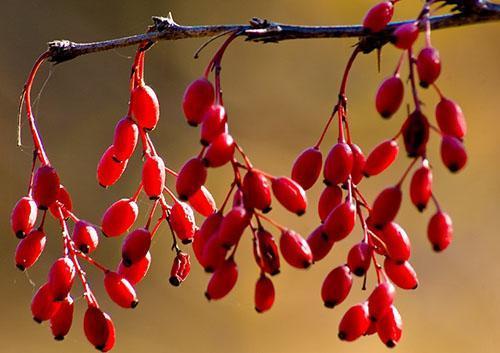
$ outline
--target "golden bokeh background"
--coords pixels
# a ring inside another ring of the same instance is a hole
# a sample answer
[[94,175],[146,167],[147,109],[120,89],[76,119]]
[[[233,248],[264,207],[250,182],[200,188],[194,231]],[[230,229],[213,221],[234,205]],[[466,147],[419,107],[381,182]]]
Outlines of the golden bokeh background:
[[[433,135],[430,156],[434,162],[435,193],[454,220],[455,241],[445,253],[436,255],[427,243],[425,229],[433,207],[420,215],[406,199],[398,220],[407,230],[413,242],[413,264],[419,274],[420,288],[410,292],[398,291],[396,303],[406,322],[399,352],[498,352],[500,324],[499,201],[500,192],[498,131],[500,60],[500,25],[486,24],[433,32],[433,42],[443,57],[443,72],[438,84],[448,96],[460,102],[468,119],[469,131],[466,142],[470,158],[467,168],[457,175],[450,175],[439,162],[437,137]],[[16,115],[19,94],[31,64],[49,40],[66,38],[77,41],[101,40],[145,31],[152,15],[166,15],[171,10],[177,22],[187,24],[243,23],[255,16],[283,22],[309,24],[358,24],[367,8],[376,1],[278,0],[231,1],[169,0],[120,1],[2,0],[0,23],[2,42],[0,46],[0,183],[1,187],[0,220],[0,353],[91,352],[82,330],[84,300],[78,299],[74,327],[63,344],[53,340],[48,325],[37,326],[31,319],[29,305],[35,286],[44,282],[49,265],[60,253],[61,242],[58,228],[50,221],[48,247],[37,265],[25,275],[14,267],[12,258],[17,241],[10,231],[8,221],[11,208],[25,190],[30,166],[30,139],[25,125],[23,150],[16,148]],[[121,310],[109,301],[103,291],[101,275],[89,268],[90,280],[104,309],[112,314],[118,331],[115,352],[263,353],[298,352],[387,352],[376,336],[347,345],[336,338],[338,321],[349,305],[367,296],[358,279],[347,302],[334,310],[323,309],[319,294],[322,279],[330,269],[345,261],[347,249],[361,236],[359,231],[334,248],[328,257],[305,272],[283,265],[282,273],[274,279],[278,297],[272,311],[260,316],[253,309],[253,287],[258,273],[251,257],[250,237],[247,233],[237,256],[241,276],[234,290],[224,301],[208,303],[202,295],[208,278],[196,264],[189,279],[179,288],[172,288],[167,282],[172,256],[167,228],[163,226],[152,248],[153,260],[149,275],[138,287],[141,303],[136,310]],[[257,166],[274,174],[288,174],[295,155],[316,140],[335,100],[342,71],[354,40],[322,40],[293,41],[264,45],[235,41],[228,51],[223,62],[223,86],[232,132]],[[127,48],[86,56],[55,67],[44,66],[35,84],[35,99],[46,77],[50,77],[34,107],[49,155],[73,197],[78,215],[97,223],[109,203],[134,191],[140,176],[140,159],[135,156],[122,180],[110,190],[102,190],[95,181],[95,168],[100,155],[110,143],[115,122],[126,112],[129,67],[134,48]],[[157,91],[161,104],[161,123],[151,136],[168,165],[176,169],[198,149],[198,132],[185,124],[179,105],[185,86],[202,72],[214,45],[205,50],[197,61],[191,58],[202,39],[160,43],[147,55],[146,80]],[[374,94],[379,81],[393,70],[399,53],[389,45],[383,50],[382,73],[377,72],[375,54],[361,56],[354,66],[348,89],[352,132],[357,143],[367,152],[379,141],[394,134],[404,118],[404,108],[390,121],[382,121],[374,111]],[[309,193],[310,211],[300,219],[275,207],[274,218],[306,235],[318,224],[315,207],[321,186],[317,186]],[[363,182],[362,187],[371,200],[381,187],[395,181],[409,161],[402,158],[383,176]],[[121,239],[103,239],[95,257],[113,268],[119,259]],[[227,170],[211,172],[208,185],[220,201],[231,180]],[[410,0],[398,4],[397,20],[414,17],[423,2]],[[422,93],[430,117],[437,100],[433,92]],[[141,198],[142,221],[149,201]],[[326,147],[334,141],[334,133],[329,134]]]

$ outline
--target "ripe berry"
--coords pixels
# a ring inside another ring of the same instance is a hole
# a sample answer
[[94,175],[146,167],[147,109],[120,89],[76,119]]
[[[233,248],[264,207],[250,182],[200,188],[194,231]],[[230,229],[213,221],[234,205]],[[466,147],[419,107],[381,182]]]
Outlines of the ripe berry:
[[129,266],[124,265],[123,261],[120,262],[117,268],[117,272],[125,278],[133,286],[140,282],[146,275],[149,269],[151,262],[151,255],[149,251],[148,251],[145,256],[141,259],[134,263]]
[[365,156],[362,151],[360,147],[355,144],[352,143],[349,145],[352,151],[353,155],[353,165],[351,173],[351,179],[353,184],[356,185],[361,181],[364,175],[363,174],[364,167],[366,160]]
[[130,103],[132,115],[134,119],[140,127],[146,130],[153,130],[158,122],[159,118],[159,105],[157,96],[151,87],[141,84],[134,89],[131,94]]
[[372,257],[372,247],[365,242],[360,242],[352,247],[348,253],[347,264],[351,271],[357,276],[362,276],[366,273],[370,266]]
[[72,200],[70,195],[66,188],[61,184],[59,188],[57,199],[58,202],[54,202],[49,208],[49,209],[51,213],[55,218],[59,218],[59,203],[62,204],[61,210],[63,214],[63,218],[65,219],[69,218],[69,214],[68,211],[71,212],[72,210]]
[[213,197],[209,191],[204,187],[206,186],[201,186],[199,190],[194,193],[188,200],[193,209],[200,214],[205,217],[207,217],[217,211],[215,201]]
[[106,188],[113,185],[119,180],[126,168],[128,163],[128,159],[121,162],[116,161],[113,157],[115,154],[113,144],[104,152],[98,164],[97,171],[97,178],[98,182],[102,187]]
[[321,172],[322,162],[322,154],[320,150],[316,147],[310,147],[301,152],[294,161],[291,173],[291,178],[299,184],[305,190],[307,190],[313,186],[316,182]]
[[392,164],[398,155],[399,149],[397,142],[394,140],[386,140],[381,143],[374,148],[368,156],[365,163],[364,170],[364,175],[368,177],[380,174]]
[[256,233],[257,246],[260,266],[263,271],[273,276],[280,273],[280,259],[277,245],[274,238],[271,233],[261,228]]
[[377,112],[384,118],[388,118],[392,116],[399,108],[403,100],[404,94],[404,86],[402,81],[399,75],[394,75],[384,80],[379,87],[377,92],[375,101],[376,105]]
[[312,232],[307,238],[306,240],[311,250],[313,257],[313,263],[322,260],[331,250],[335,242],[324,234],[323,226],[321,225],[316,228]]
[[370,213],[370,219],[375,228],[381,229],[388,223],[394,220],[399,210],[401,204],[402,198],[402,194],[400,186],[396,185],[385,189],[378,195],[373,204],[372,209]]
[[325,235],[330,239],[334,241],[339,241],[343,239],[349,235],[354,227],[355,223],[356,212],[355,205],[348,201],[345,201],[337,206],[333,209],[325,220],[323,227]]
[[83,325],[85,334],[89,342],[99,351],[106,352],[113,348],[115,341],[115,328],[110,316],[95,306],[89,306],[85,312]]
[[465,118],[461,108],[455,101],[442,97],[440,101],[437,105],[435,111],[436,119],[439,127],[442,133],[446,135],[450,135],[455,137],[461,139],[465,136],[467,128]]
[[65,301],[60,302],[59,307],[52,315],[50,319],[50,325],[52,333],[55,339],[59,341],[63,340],[68,333],[71,327],[73,319],[74,306],[74,302],[72,298],[68,295],[64,300]]
[[390,310],[376,323],[377,331],[378,335],[381,340],[387,347],[391,348],[395,347],[395,346],[400,339],[402,334],[402,329],[403,323],[400,315],[396,308],[391,304]]
[[137,296],[134,288],[124,276],[116,272],[108,271],[105,275],[104,280],[104,284],[106,291],[111,299],[117,304],[121,307],[126,308],[134,308],[137,306],[138,302]]
[[332,185],[325,188],[321,194],[318,204],[318,214],[322,222],[326,219],[332,210],[339,205],[342,201],[342,192],[341,188],[336,185]]
[[411,22],[413,23],[408,23],[401,25],[397,27],[393,34],[393,38],[392,42],[397,48],[406,50],[411,48],[414,43],[418,37],[419,31],[418,22]]
[[172,208],[171,208],[169,220],[174,232],[183,244],[188,244],[192,242],[196,228],[194,216],[192,209],[186,203],[182,202],[175,202]]
[[67,256],[60,258],[53,263],[49,271],[48,278],[47,282],[50,288],[54,301],[61,301],[65,299],[68,295],[72,287],[76,273],[75,267],[73,261]]
[[333,269],[325,278],[322,285],[321,292],[321,296],[324,303],[325,307],[329,308],[333,308],[343,302],[348,295],[352,286],[352,279],[351,272],[348,266],[343,265]]
[[242,235],[246,227],[249,225],[252,213],[248,211],[242,207],[234,207],[226,214],[220,225],[218,236],[219,241],[222,246],[226,248],[229,248],[237,243]]
[[108,237],[113,237],[118,236],[127,231],[136,221],[138,214],[138,207],[136,202],[131,199],[124,198],[117,201],[110,206],[105,212],[102,218],[101,227],[103,234]]
[[417,110],[410,114],[405,122],[402,127],[402,133],[404,141],[405,147],[408,157],[412,157],[425,156],[426,150],[426,146],[428,141],[429,135],[429,123],[427,119],[421,112]]
[[164,162],[162,158],[158,156],[147,156],[143,166],[142,173],[142,182],[145,192],[151,200],[155,200],[159,198],[163,191],[164,186],[166,177],[165,172],[165,166]]
[[85,254],[93,252],[96,248],[99,240],[97,232],[95,228],[89,223],[85,221],[81,220],[76,222],[73,231],[72,239],[73,239],[76,248]]
[[196,126],[202,122],[205,113],[214,101],[214,89],[212,84],[205,77],[201,77],[190,84],[185,91],[182,103],[184,113],[188,123],[192,126]]
[[279,245],[281,253],[286,262],[293,267],[297,268],[302,269],[308,268],[312,263],[313,258],[311,250],[307,242],[300,235],[295,232],[291,230],[283,230],[281,234],[280,241]]
[[393,285],[389,282],[382,282],[376,286],[370,295],[368,299],[368,306],[370,317],[372,321],[377,321],[385,315],[385,314],[390,308],[393,302],[395,294],[395,289]]
[[403,289],[416,289],[418,286],[418,281],[417,276],[415,271],[411,265],[408,261],[404,261],[403,263],[399,263],[387,257],[384,261],[384,269],[387,275],[392,282],[399,287]]
[[462,169],[465,165],[467,161],[467,154],[465,148],[463,144],[458,138],[448,135],[444,135],[442,138],[440,152],[442,161],[447,168],[453,173],[457,172]]
[[383,1],[370,9],[366,14],[363,21],[363,27],[373,32],[378,32],[385,28],[387,24],[391,21],[393,14],[394,10],[394,6],[392,1]]
[[416,65],[421,87],[426,88],[430,85],[436,81],[440,74],[441,68],[441,63],[439,54],[438,50],[432,47],[426,47],[421,50],[417,58]]
[[280,177],[272,179],[272,187],[273,193],[277,200],[288,210],[293,213],[296,213],[299,217],[305,213],[307,206],[307,200],[305,192],[299,184],[292,180],[286,177]]
[[117,161],[125,161],[129,159],[132,155],[136,147],[138,140],[138,126],[133,120],[128,117],[124,117],[119,121],[115,127],[114,133],[113,144],[114,147],[113,152],[113,158]]
[[50,319],[60,306],[60,303],[54,301],[50,287],[47,282],[41,286],[35,294],[32,299],[31,306],[31,310],[33,318],[36,322],[40,323]]
[[438,252],[443,250],[447,248],[451,242],[453,237],[453,230],[452,221],[450,217],[447,213],[441,211],[437,211],[431,218],[428,225],[427,232],[428,238],[432,245],[434,250]]
[[212,275],[209,282],[206,290],[205,295],[208,300],[217,300],[222,298],[228,294],[232,289],[236,283],[238,276],[238,271],[237,266],[232,257],[230,257],[221,264],[215,271]]
[[258,171],[254,170],[249,170],[245,175],[243,181],[242,189],[243,193],[243,202],[246,208],[251,209],[255,208],[261,210],[265,213],[271,210],[271,188],[269,182],[265,176]]
[[345,313],[340,322],[338,335],[339,339],[346,341],[353,341],[362,336],[368,329],[370,325],[370,320],[368,314],[368,307],[366,303],[361,303],[353,306]]
[[206,166],[215,168],[223,165],[230,161],[233,157],[235,146],[232,136],[227,133],[223,133],[218,136],[211,142],[206,151],[203,161]]
[[34,229],[24,238],[18,243],[15,253],[15,262],[17,267],[22,271],[31,267],[38,259],[43,251],[45,247],[46,242],[46,238],[45,234],[42,230]]
[[333,185],[345,183],[351,173],[353,166],[354,160],[352,151],[350,147],[347,143],[343,142],[339,142],[332,147],[328,154],[326,158],[323,172],[324,172],[325,183],[328,185]]
[[190,261],[189,255],[183,252],[179,252],[174,259],[170,274],[169,282],[174,286],[179,286],[187,277],[190,271],[191,266]]
[[417,209],[421,212],[425,209],[432,194],[432,173],[427,161],[425,161],[419,169],[415,171],[411,180],[410,187],[410,194],[411,200]]
[[205,246],[207,242],[217,231],[222,221],[223,217],[221,213],[217,212],[212,214],[205,219],[200,228],[195,234],[192,246],[193,247],[193,251],[199,263],[204,267],[206,267],[203,261],[203,253]]
[[201,136],[200,141],[203,146],[207,146],[218,136],[223,133],[227,133],[227,118],[225,110],[222,105],[211,105],[205,113],[203,119],[201,130]]
[[11,227],[17,238],[22,239],[31,231],[35,224],[37,217],[37,207],[35,201],[30,197],[22,197],[16,204],[13,209],[10,217],[10,221]]
[[207,172],[200,158],[194,157],[196,158],[192,158],[185,163],[180,170],[176,180],[176,190],[181,200],[185,201],[201,188],[201,186],[205,183],[207,176]]
[[217,233],[215,233],[207,240],[205,245],[203,249],[202,261],[200,261],[204,268],[205,272],[210,273],[215,271],[224,264],[226,257],[228,251],[226,247],[222,246]]
[[33,180],[32,190],[33,192],[33,199],[36,203],[39,209],[43,210],[47,210],[52,203],[56,201],[59,192],[60,184],[60,180],[58,175],[55,169],[49,165],[45,165],[38,168],[35,173]]
[[381,236],[380,237],[384,242],[386,251],[388,256],[393,260],[399,263],[403,262],[409,259],[411,254],[411,246],[409,238],[405,231],[401,226],[394,222],[390,222],[386,224],[381,233],[377,233]]
[[262,313],[270,309],[274,303],[275,295],[275,291],[273,283],[268,277],[263,274],[259,278],[256,283],[254,299],[255,305],[255,309],[258,313]]
[[151,242],[151,234],[146,228],[140,228],[130,232],[124,240],[122,246],[122,259],[125,266],[129,266],[139,261],[145,257],[150,248]]

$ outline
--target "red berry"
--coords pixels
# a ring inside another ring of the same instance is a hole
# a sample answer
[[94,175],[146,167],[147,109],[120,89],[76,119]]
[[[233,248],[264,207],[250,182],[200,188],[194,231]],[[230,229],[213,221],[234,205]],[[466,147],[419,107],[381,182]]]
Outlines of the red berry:
[[233,197],[232,206],[235,207],[244,207],[243,198],[243,193],[241,189],[239,187],[234,193]]
[[294,161],[291,173],[291,178],[304,188],[306,190],[312,187],[316,182],[321,172],[322,162],[322,154],[320,150],[316,147],[310,147],[301,152]]
[[117,272],[125,278],[133,286],[140,282],[146,275],[149,269],[151,262],[151,255],[149,251],[148,251],[145,256],[141,259],[127,267],[121,260],[117,268]]
[[370,317],[373,321],[377,321],[385,315],[385,314],[390,308],[394,300],[395,293],[395,289],[393,285],[389,282],[383,282],[377,285],[370,295],[368,299],[368,305]]
[[384,269],[387,275],[392,282],[397,286],[403,289],[416,289],[418,286],[418,281],[417,276],[415,271],[411,265],[408,261],[404,261],[403,263],[399,263],[387,257],[384,262]]
[[174,232],[183,244],[188,244],[192,242],[196,228],[196,226],[193,212],[190,206],[183,202],[175,202],[170,212],[170,216],[169,220]]
[[323,172],[324,172],[325,183],[328,185],[333,185],[345,183],[352,171],[354,160],[352,151],[350,147],[347,143],[343,142],[339,142],[332,147],[328,154],[326,158]]
[[190,262],[190,258],[188,254],[179,251],[174,259],[174,262],[171,269],[169,281],[173,286],[179,286],[187,277],[190,271],[191,266]]
[[131,94],[130,102],[132,115],[134,119],[140,127],[146,130],[153,130],[157,125],[159,118],[159,105],[157,97],[152,88],[146,85],[142,84],[134,89]]
[[258,171],[254,170],[249,170],[245,175],[243,181],[242,189],[243,193],[243,202],[246,208],[251,209],[255,208],[261,210],[265,213],[271,210],[271,188],[268,180],[263,174]]
[[32,299],[31,306],[31,310],[33,318],[36,322],[40,323],[44,321],[48,320],[52,317],[59,307],[60,303],[54,301],[52,293],[49,285],[50,284],[46,283],[41,286],[35,294]]
[[229,248],[238,243],[245,229],[250,223],[252,213],[248,211],[242,207],[234,207],[226,214],[220,225],[218,236],[219,241],[222,246],[226,248]]
[[125,161],[129,159],[132,155],[136,147],[138,140],[138,127],[136,123],[131,119],[126,116],[119,121],[115,127],[114,133],[113,144],[114,147],[113,152],[113,158],[117,161]]
[[432,47],[426,47],[421,50],[417,58],[416,65],[418,74],[420,81],[420,86],[425,88],[434,83],[440,74],[441,68],[441,63],[439,54],[438,50]]
[[128,280],[122,275],[116,272],[108,271],[105,275],[104,280],[104,284],[106,291],[111,299],[117,304],[121,307],[126,308],[134,308],[138,305],[138,301],[137,296],[135,290]]
[[129,229],[136,221],[138,214],[138,207],[136,202],[131,199],[124,198],[117,201],[110,206],[105,212],[102,218],[101,227],[103,234],[108,237],[113,237],[118,236],[129,230]]
[[283,230],[281,234],[280,241],[279,245],[281,253],[286,262],[293,267],[297,268],[302,269],[308,268],[312,263],[313,258],[311,250],[308,244],[304,238],[295,232],[291,230]]
[[11,227],[16,236],[20,239],[24,238],[33,228],[35,224],[37,217],[37,207],[35,201],[30,197],[22,197],[16,204],[13,209],[10,217],[10,221]]
[[113,157],[115,154],[113,144],[104,152],[98,164],[97,171],[97,178],[98,182],[102,187],[106,188],[113,185],[119,180],[126,168],[128,163],[128,159],[121,162],[116,161]]
[[166,175],[164,162],[162,158],[158,156],[147,156],[143,166],[142,173],[142,181],[145,192],[151,200],[155,200],[159,198],[162,194],[165,183]]
[[227,118],[225,110],[222,105],[211,105],[205,113],[203,119],[201,130],[201,136],[200,141],[202,145],[207,146],[218,136],[224,133],[227,133]]
[[395,346],[400,339],[402,334],[402,329],[403,323],[401,317],[399,313],[395,307],[391,305],[390,310],[377,322],[376,326],[378,335],[381,340],[387,347],[391,348],[395,347]]
[[351,179],[353,184],[356,185],[361,181],[364,175],[363,174],[364,167],[366,160],[365,156],[362,151],[360,147],[355,144],[352,143],[349,145],[352,151],[353,155],[353,165],[351,173]]
[[68,295],[72,287],[76,273],[75,267],[73,261],[67,256],[60,258],[53,263],[49,271],[48,278],[47,282],[51,290],[54,301],[63,301]]
[[204,268],[205,272],[211,273],[215,271],[222,266],[225,260],[228,251],[226,247],[222,246],[217,233],[215,233],[207,240],[205,245],[203,249],[202,261],[200,261]]
[[99,240],[97,232],[95,228],[89,223],[85,221],[81,220],[76,222],[73,231],[72,239],[73,239],[76,248],[85,254],[93,252],[96,248]]
[[222,221],[223,217],[221,213],[217,212],[212,214],[205,219],[200,228],[195,234],[192,246],[193,247],[193,251],[199,263],[204,267],[206,267],[203,261],[203,254],[205,246],[208,240],[217,232]]
[[397,142],[394,140],[386,140],[376,146],[368,156],[364,168],[364,175],[368,177],[380,174],[392,164],[398,155],[399,149]]
[[259,261],[258,262],[260,267],[264,272],[269,273],[272,277],[280,272],[280,259],[277,245],[274,238],[271,233],[261,228],[256,233],[257,248]]
[[355,205],[348,201],[345,201],[334,208],[327,217],[324,222],[323,228],[325,233],[328,238],[334,241],[339,241],[343,239],[349,235],[353,229],[355,224],[356,212]]
[[332,185],[325,188],[321,194],[318,204],[318,215],[323,223],[332,210],[339,205],[342,201],[342,192],[341,188],[336,185]]
[[366,14],[363,21],[363,27],[373,32],[378,32],[385,28],[387,24],[391,21],[393,15],[394,9],[394,4],[390,1],[383,1],[370,9]]
[[185,163],[180,170],[176,180],[176,190],[181,200],[185,201],[200,189],[201,186],[205,183],[207,176],[207,171],[203,164],[201,159],[196,157],[192,158]]
[[235,146],[232,136],[227,133],[223,133],[216,137],[210,144],[207,149],[203,160],[206,166],[215,168],[223,165],[230,161],[233,157]]
[[188,200],[193,209],[197,212],[205,217],[207,217],[217,211],[215,201],[211,193],[207,190],[205,186],[201,186],[199,190],[194,193]]
[[425,160],[422,165],[419,169],[415,171],[411,180],[410,187],[410,194],[411,200],[417,209],[421,212],[425,209],[432,194],[432,173],[429,167],[427,160]]
[[409,115],[402,127],[402,133],[404,141],[405,147],[408,157],[412,157],[425,156],[426,150],[426,146],[428,141],[429,135],[429,123],[427,119],[421,112],[416,110]]
[[339,327],[338,337],[342,340],[347,341],[353,341],[362,336],[368,329],[370,325],[370,320],[368,314],[368,308],[366,303],[361,303],[353,306],[345,313],[340,322]]
[[201,77],[190,84],[185,91],[182,104],[184,113],[188,123],[192,126],[196,126],[202,122],[205,113],[214,101],[214,89],[212,84],[205,77]]
[[418,37],[419,31],[418,22],[409,23],[403,24],[397,27],[393,34],[393,43],[397,48],[407,50],[405,49],[410,49]]
[[15,262],[17,267],[22,271],[31,267],[38,259],[43,251],[45,247],[46,241],[46,237],[43,231],[34,229],[24,238],[18,243],[15,254]]
[[453,173],[457,172],[462,169],[465,165],[467,161],[467,154],[465,148],[463,144],[458,138],[448,135],[444,135],[442,138],[440,152],[442,161],[447,168]]
[[123,242],[122,247],[122,260],[125,266],[129,266],[139,261],[145,257],[150,248],[151,242],[151,234],[146,228],[140,228],[133,231],[127,235]]
[[64,339],[64,338],[68,333],[72,325],[74,308],[74,302],[71,296],[67,296],[64,301],[60,302],[59,307],[52,315],[50,319],[50,325],[52,333],[55,339],[59,341]]
[[64,219],[70,218],[68,211],[71,212],[72,210],[72,200],[70,195],[66,188],[61,184],[59,188],[57,199],[58,202],[54,202],[49,208],[50,212],[55,218],[59,218],[59,206],[62,206],[61,209]]
[[360,242],[352,247],[348,253],[347,264],[351,271],[357,276],[361,276],[365,275],[370,266],[372,258],[372,247],[365,242]]
[[388,222],[385,226],[380,234],[381,239],[385,242],[385,248],[389,257],[393,260],[400,263],[405,261],[409,259],[411,254],[411,246],[409,238],[405,231],[401,226],[394,222]]
[[376,228],[381,229],[388,223],[394,220],[399,210],[401,204],[402,198],[402,194],[400,186],[396,185],[385,189],[378,195],[373,204],[372,209],[370,213],[370,218],[372,223]]
[[450,99],[442,97],[440,101],[437,105],[435,111],[436,119],[439,127],[442,133],[446,135],[450,135],[455,137],[461,139],[465,136],[467,128],[465,118],[461,108],[457,103]]
[[206,290],[205,295],[208,300],[217,300],[222,298],[228,294],[232,289],[236,283],[238,276],[238,271],[237,266],[232,257],[230,257],[221,264],[215,271],[212,275],[209,282]]
[[388,118],[392,116],[399,108],[403,100],[404,94],[404,86],[402,81],[399,75],[394,75],[384,80],[379,87],[376,96],[376,100],[375,100],[377,112],[384,118]]
[[33,199],[36,203],[39,209],[43,210],[47,210],[51,204],[57,200],[58,195],[60,187],[60,180],[58,175],[56,171],[53,167],[47,165],[43,165],[37,169],[34,175],[32,188],[33,194]]
[[331,250],[335,242],[325,235],[322,224],[320,225],[308,236],[306,240],[311,250],[313,257],[313,262],[321,261]]
[[274,303],[275,295],[275,291],[274,286],[271,280],[266,276],[263,273],[259,278],[256,283],[254,299],[255,303],[255,309],[258,313],[262,313],[270,309]]
[[83,326],[85,334],[89,342],[99,351],[106,352],[113,348],[115,341],[115,328],[110,316],[95,306],[89,306],[85,313]]
[[443,250],[447,248],[451,242],[453,237],[453,230],[452,221],[450,217],[447,213],[441,211],[437,211],[431,218],[428,225],[427,232],[428,238],[432,245],[434,250],[438,252]]
[[348,266],[343,265],[333,269],[325,278],[322,285],[321,292],[321,296],[324,303],[325,307],[329,308],[333,308],[341,303],[345,300],[349,293],[351,289],[352,285],[352,278],[350,270]]
[[304,214],[306,210],[307,206],[307,200],[305,192],[301,186],[294,181],[286,177],[280,177],[272,179],[272,186],[273,194],[284,207],[291,212],[296,214],[300,216]]

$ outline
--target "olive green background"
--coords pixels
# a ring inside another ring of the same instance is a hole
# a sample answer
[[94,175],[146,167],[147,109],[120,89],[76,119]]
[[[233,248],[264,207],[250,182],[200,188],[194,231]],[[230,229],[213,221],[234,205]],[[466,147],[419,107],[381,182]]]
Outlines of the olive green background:
[[[396,302],[406,324],[399,352],[497,352],[500,326],[499,213],[498,113],[500,65],[499,24],[485,24],[435,32],[432,39],[443,57],[443,71],[439,84],[445,94],[461,103],[468,120],[469,132],[466,141],[470,160],[466,169],[457,175],[450,175],[439,162],[437,137],[432,135],[430,159],[434,162],[435,193],[454,221],[455,240],[449,250],[439,256],[431,251],[424,232],[433,207],[420,215],[410,204],[407,195],[398,220],[407,230],[413,242],[412,262],[419,274],[420,288],[411,292],[398,291]],[[30,138],[24,125],[24,148],[16,148],[16,115],[19,94],[31,64],[49,40],[66,38],[77,41],[101,40],[145,31],[152,15],[166,15],[170,10],[181,24],[244,23],[254,15],[282,22],[309,24],[357,24],[373,1],[283,1],[279,0],[233,1],[123,1],[1,0],[0,15],[0,196],[0,349],[1,353],[90,352],[94,349],[86,342],[81,325],[85,302],[80,298],[77,302],[73,329],[62,344],[53,340],[47,323],[40,326],[31,321],[29,305],[35,287],[43,282],[50,264],[62,251],[58,228],[50,221],[48,247],[37,265],[25,275],[14,267],[12,258],[17,241],[10,231],[7,221],[13,204],[25,192],[30,164]],[[237,258],[241,275],[235,289],[224,301],[208,303],[202,295],[208,278],[195,263],[189,280],[179,288],[172,288],[167,280],[173,254],[169,250],[169,235],[164,225],[152,246],[153,262],[149,275],[137,288],[142,303],[134,310],[121,310],[108,300],[102,288],[102,276],[89,268],[88,275],[103,308],[113,316],[117,330],[116,352],[262,353],[297,352],[386,352],[376,336],[347,345],[336,338],[338,321],[349,305],[367,296],[357,279],[347,303],[331,311],[323,308],[319,295],[322,279],[330,269],[345,261],[347,249],[361,237],[359,230],[333,249],[328,257],[305,272],[283,265],[282,274],[274,278],[277,294],[274,309],[261,316],[253,310],[253,288],[258,272],[252,260],[249,234],[244,237]],[[303,40],[264,45],[237,40],[229,49],[223,63],[223,84],[231,131],[258,167],[276,175],[288,174],[293,160],[299,151],[315,142],[334,102],[343,68],[355,39],[347,40]],[[48,153],[73,197],[77,214],[96,223],[109,203],[134,191],[140,177],[140,159],[135,156],[122,180],[110,190],[102,190],[95,181],[95,168],[100,155],[110,143],[114,124],[126,112],[129,67],[134,48],[127,48],[86,56],[55,67],[44,66],[37,79],[33,96],[35,100],[43,82],[50,76],[34,108]],[[185,124],[179,105],[186,84],[200,75],[215,45],[206,49],[198,60],[191,58],[202,39],[160,43],[147,55],[146,80],[156,91],[161,103],[161,120],[152,137],[169,167],[177,168],[199,149],[198,132]],[[399,53],[390,45],[383,50],[382,73],[377,72],[375,54],[361,56],[354,65],[348,92],[353,139],[367,152],[378,142],[393,135],[403,121],[405,108],[390,121],[383,121],[374,112],[374,94],[379,81],[393,70]],[[276,207],[272,217],[306,235],[318,224],[315,208],[320,185],[309,192],[310,208],[305,216],[300,219]],[[370,200],[384,186],[396,181],[408,162],[403,156],[385,175],[361,183]],[[104,239],[94,257],[113,268],[119,260],[120,239]],[[231,181],[228,169],[212,171],[207,184],[220,201]],[[397,19],[415,16],[422,1],[408,0],[398,4]],[[436,100],[434,92],[423,92],[426,111],[431,118]],[[141,224],[149,203],[145,198],[141,200]],[[334,133],[329,133],[325,148],[334,141]]]

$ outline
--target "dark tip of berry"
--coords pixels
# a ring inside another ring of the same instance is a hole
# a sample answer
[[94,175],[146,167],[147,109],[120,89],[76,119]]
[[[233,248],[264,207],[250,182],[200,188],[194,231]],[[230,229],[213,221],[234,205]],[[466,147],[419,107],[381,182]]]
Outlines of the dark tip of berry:
[[341,340],[345,340],[347,336],[345,332],[340,331],[338,334],[338,338]]
[[95,348],[100,351],[104,351],[105,345],[96,345]]
[[214,268],[210,266],[208,266],[204,268],[205,272],[208,273],[212,273],[214,272]]
[[42,320],[36,317],[33,317],[33,319],[36,323],[41,324],[42,322]]
[[265,214],[271,211],[272,209],[273,208],[269,206],[269,207],[263,209],[262,212]]
[[123,162],[116,157],[117,156],[112,156],[112,160],[117,163],[121,163]]
[[416,207],[419,212],[423,212],[425,210],[426,206],[425,204],[417,204]]
[[310,267],[311,266],[311,262],[309,261],[304,261],[303,266],[304,269],[306,269]]
[[204,292],[206,293],[204,294],[208,301],[212,300],[211,299],[211,297],[208,292]]
[[366,172],[363,172],[363,176],[366,178],[369,178],[370,176],[370,174]]
[[301,216],[304,215],[306,211],[304,210],[300,210],[296,212],[297,216]]
[[437,244],[433,244],[433,250],[436,252],[440,252],[442,251],[441,247]]
[[185,195],[178,195],[178,196],[180,200],[186,202],[184,201],[188,201],[188,197]]
[[374,227],[378,230],[382,230],[384,227],[384,225],[382,224],[374,224]]
[[60,335],[56,335],[58,336],[54,336],[54,339],[57,341],[62,341],[64,340],[64,336]]
[[188,120],[188,125],[192,127],[197,127],[198,125],[198,123],[197,122]]
[[454,173],[458,172],[460,168],[459,167],[458,165],[454,164],[450,164],[448,167],[448,168],[450,171],[450,172]]
[[382,111],[384,112],[380,112],[381,117],[385,119],[387,119],[391,117],[392,115],[392,113],[387,111]]
[[38,205],[38,209],[41,210],[45,211],[48,210],[48,207],[44,205]]
[[332,185],[331,182],[326,179],[324,179],[323,182],[326,186],[331,186]]
[[269,274],[272,276],[278,275],[280,272],[280,271],[281,270],[277,269],[273,271]]
[[377,321],[376,317],[372,316],[369,317],[370,321],[374,322],[378,322]]
[[410,288],[413,290],[417,289],[417,288],[419,284],[417,282],[414,287]]
[[20,264],[16,264],[16,266],[20,271],[24,271],[25,269],[24,265]]
[[329,237],[327,233],[323,232],[321,234],[321,238],[325,241],[329,241]]
[[20,230],[21,231],[17,231],[15,234],[18,239],[22,239],[26,237],[26,233]]
[[183,239],[181,240],[182,244],[186,245],[191,243],[193,240],[194,239],[191,238],[187,239]]
[[427,88],[429,87],[429,83],[428,83],[424,81],[420,81],[420,83],[419,83],[422,88]]
[[210,165],[209,161],[205,158],[202,159],[202,163],[205,167],[209,167]]
[[255,306],[255,311],[258,313],[262,313],[263,311],[256,307]]
[[337,302],[333,301],[325,301],[324,304],[325,307],[328,308],[334,308],[337,304]]
[[99,184],[102,188],[106,189],[109,187],[100,183]]
[[132,265],[132,261],[131,260],[127,258],[123,258],[122,260],[124,265],[127,267],[130,267]]
[[389,340],[386,342],[386,346],[389,348],[393,348],[397,345],[396,344],[393,340]]
[[209,142],[203,139],[201,139],[200,142],[202,146],[207,147],[209,144]]
[[157,200],[159,199],[159,196],[151,196],[150,195],[149,200],[154,200],[152,201]]
[[79,249],[82,253],[86,254],[88,253],[90,249],[88,245],[86,244],[81,244],[79,248]]
[[179,286],[181,282],[180,281],[177,276],[171,276],[169,279],[169,283],[174,286],[177,287]]
[[356,276],[360,277],[364,275],[365,273],[365,269],[363,268],[355,268],[353,272]]
[[130,307],[133,309],[133,308],[137,307],[138,303],[139,305],[139,300],[133,300],[131,303]]

